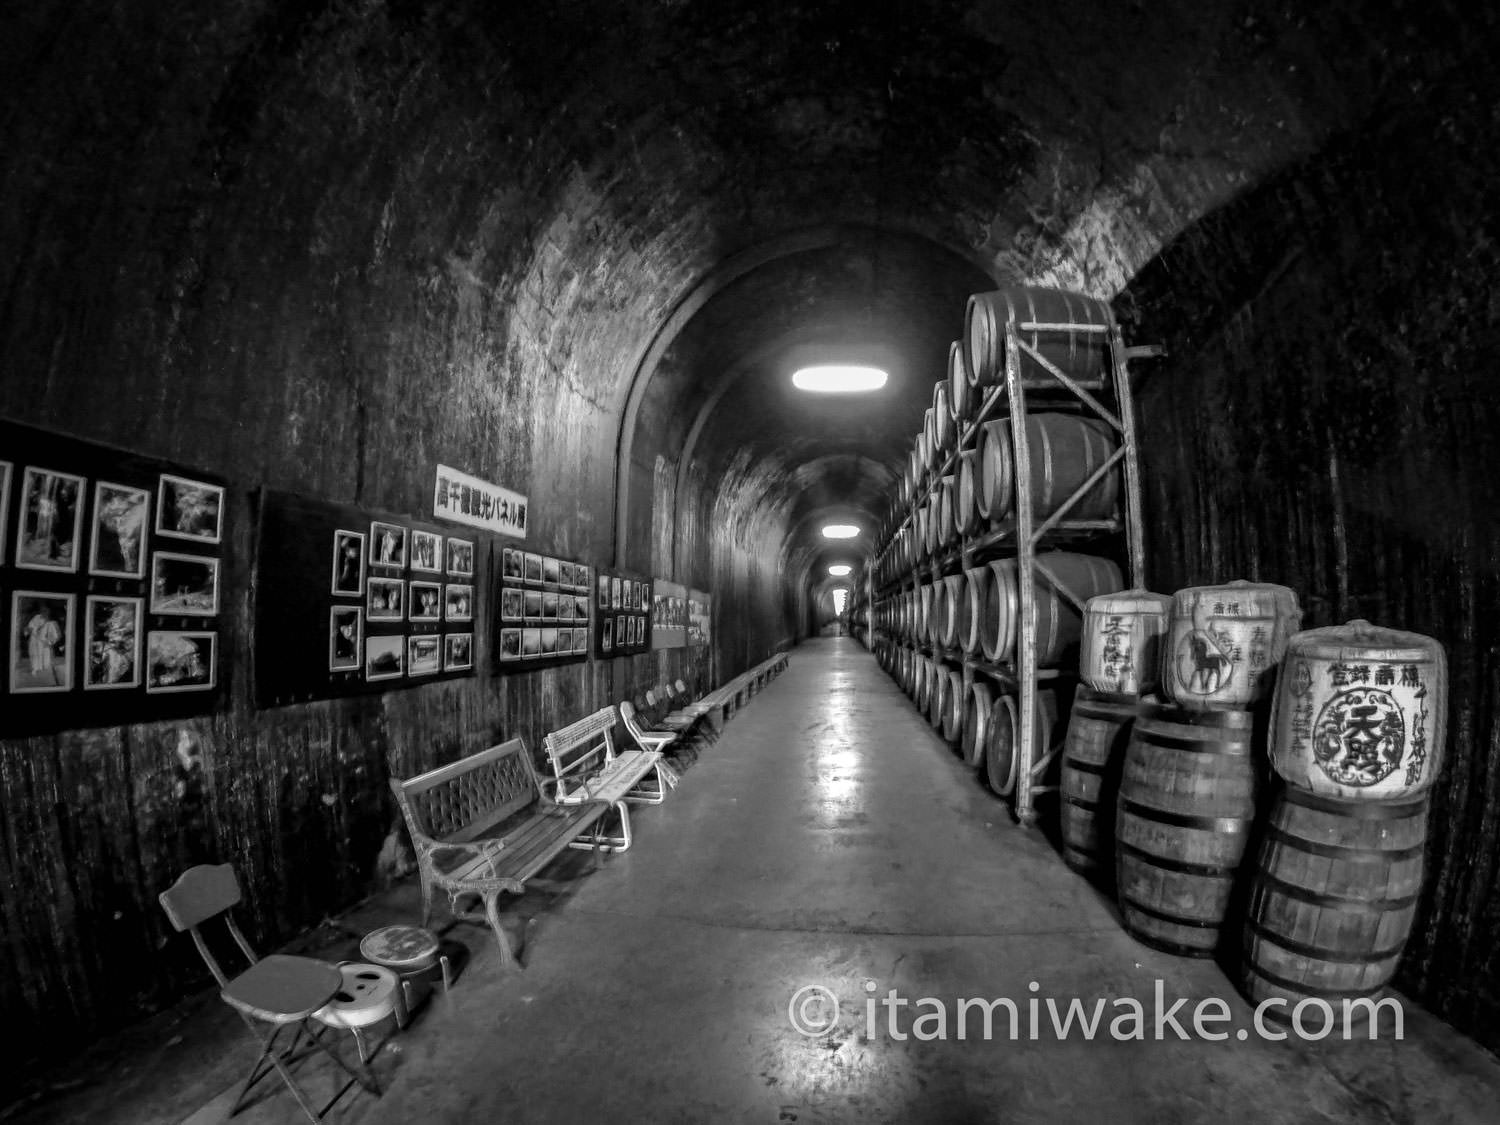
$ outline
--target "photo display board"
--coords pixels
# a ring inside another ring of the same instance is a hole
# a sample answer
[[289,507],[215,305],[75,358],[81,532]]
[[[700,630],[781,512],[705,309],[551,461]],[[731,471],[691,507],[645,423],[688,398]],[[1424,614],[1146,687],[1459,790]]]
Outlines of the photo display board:
[[545,664],[587,660],[593,610],[592,600],[593,574],[588,565],[518,548],[505,547],[501,552],[499,604],[494,610],[496,644],[495,665],[498,671],[523,671]]
[[222,701],[220,614],[225,598],[226,483],[222,477],[0,419],[0,635],[4,636],[6,669],[0,680],[0,736],[19,736],[64,729],[186,717],[214,710]]
[[694,646],[708,645],[711,640],[711,596],[706,592],[695,590],[688,590],[688,644]]
[[267,489],[260,492],[255,605],[255,692],[257,706],[264,708],[330,697],[379,692],[474,674],[475,636],[483,569],[488,563],[489,541],[417,521]]
[[687,589],[682,585],[659,579],[655,579],[653,589],[651,615],[651,647],[655,649],[684,647],[687,643],[688,610]]
[[653,604],[652,582],[635,575],[598,568],[594,602],[596,617],[596,654],[602,658],[633,655],[647,651],[651,648],[651,608]]

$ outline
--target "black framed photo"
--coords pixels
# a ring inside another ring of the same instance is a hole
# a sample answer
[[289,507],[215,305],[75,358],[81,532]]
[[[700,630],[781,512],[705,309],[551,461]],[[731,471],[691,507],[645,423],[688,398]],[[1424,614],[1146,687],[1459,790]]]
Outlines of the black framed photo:
[[541,556],[527,551],[524,555],[524,581],[528,584],[540,585],[542,581],[543,565]]
[[217,634],[213,632],[167,631],[152,631],[147,634],[146,688],[147,694],[159,694],[211,690],[216,684],[216,648]]
[[516,628],[505,628],[500,631],[500,660],[505,661],[515,661],[521,659],[521,638],[523,630]]
[[329,672],[359,670],[363,646],[363,615],[357,606],[335,606],[330,611],[330,621]]
[[366,610],[368,619],[372,621],[395,621],[405,619],[405,581],[398,579],[391,579],[372,576],[367,581],[367,603]]
[[443,638],[443,671],[447,672],[469,670],[473,668],[473,633],[446,633]]
[[364,594],[365,566],[365,534],[359,531],[340,529],[335,531],[333,540],[331,593],[335,595],[358,597]]
[[597,600],[599,608],[606,609],[610,607],[610,580],[608,576],[602,573],[598,575],[598,581]]
[[623,593],[623,580],[617,576],[611,577],[611,604],[612,608],[619,610],[624,608]]
[[377,681],[398,678],[404,674],[405,638],[401,635],[368,637],[365,646],[366,681]]
[[436,622],[441,620],[443,607],[442,594],[442,587],[440,583],[413,580],[408,585],[409,610],[408,619],[413,622]]
[[588,629],[574,629],[574,643],[572,651],[575,654],[587,655],[588,645]]
[[407,637],[407,674],[412,677],[440,673],[442,652],[441,639],[438,635],[420,635]]
[[451,538],[446,539],[446,573],[452,577],[472,578],[474,574],[474,542],[467,540]]
[[403,526],[377,521],[372,521],[369,534],[369,561],[372,566],[404,568],[406,564],[407,552],[407,529]]
[[556,652],[561,655],[571,654],[573,641],[573,630],[564,628],[560,628],[557,635]]
[[28,466],[22,477],[15,564],[18,568],[51,571],[76,572],[79,567],[84,477]]
[[445,561],[443,553],[443,536],[434,533],[413,529],[410,534],[409,553],[411,569],[434,573],[442,573]]
[[541,656],[541,628],[529,627],[522,630],[522,641],[521,654],[523,659],[533,659]]
[[222,487],[169,474],[162,474],[159,479],[156,521],[156,530],[159,535],[217,545],[222,539],[224,492]]
[[528,623],[540,623],[543,616],[543,592],[539,590],[524,590],[523,595],[523,618]]
[[464,584],[448,584],[445,589],[443,617],[444,621],[461,622],[471,621],[473,617],[473,586]]
[[572,588],[575,578],[575,568],[573,563],[560,559],[558,571],[558,582],[561,587]]
[[548,626],[540,629],[540,653],[544,656],[555,654],[557,650],[557,640],[558,630],[554,627]]
[[86,598],[84,623],[85,653],[84,691],[137,688],[141,685],[141,666],[142,622],[144,603],[143,598],[91,595]]
[[[502,552],[502,579],[521,581],[524,577],[524,552],[518,549],[506,547]],[[450,574],[455,573],[450,566]],[[450,544],[456,541],[450,540]]]
[[542,556],[542,583],[555,585],[559,582],[560,568],[560,560],[550,556]]
[[12,694],[65,692],[72,689],[73,650],[75,595],[18,589],[11,598],[9,659],[10,663],[9,686]]
[[542,620],[548,622],[554,622],[558,620],[559,605],[558,594],[554,591],[544,591],[542,598]]
[[574,619],[574,600],[571,594],[562,593],[558,597],[556,613],[558,621],[571,623]]
[[590,616],[589,598],[585,595],[574,595],[573,599],[574,607],[574,619],[577,621],[587,621]]
[[503,588],[501,592],[501,620],[508,622],[519,622],[524,619],[524,591],[513,588]]
[[605,618],[602,624],[601,631],[601,652],[605,654],[611,653],[613,648],[613,630],[614,618]]
[[591,587],[591,579],[590,568],[584,564],[577,564],[575,576],[575,589],[580,590],[587,594]]
[[96,483],[94,493],[93,520],[88,573],[99,576],[138,579],[144,577],[150,500],[147,490],[100,480]]
[[152,555],[150,612],[157,615],[210,617],[217,615],[219,607],[219,560],[213,557],[157,552]]

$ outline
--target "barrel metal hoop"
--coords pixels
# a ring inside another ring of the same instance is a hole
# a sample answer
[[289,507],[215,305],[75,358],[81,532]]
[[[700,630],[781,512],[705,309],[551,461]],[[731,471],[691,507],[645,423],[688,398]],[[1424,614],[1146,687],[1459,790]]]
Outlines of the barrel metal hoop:
[[1141,700],[1139,695],[1131,693],[1108,692],[1084,686],[1080,688],[1075,704],[1075,710],[1081,705],[1092,703],[1111,704],[1129,706],[1133,711],[1140,704]]
[[1349,1000],[1365,998],[1374,1000],[1387,986],[1382,984],[1372,992],[1369,988],[1337,989],[1316,986],[1291,980],[1261,967],[1253,962],[1247,962],[1248,970],[1270,983],[1295,994],[1301,994],[1308,998],[1330,1000]]
[[1159,909],[1145,905],[1130,896],[1121,894],[1121,903],[1128,908],[1158,920],[1195,929],[1216,930],[1222,927],[1222,920],[1217,921],[1185,918],[1165,912]]
[[1370,864],[1407,860],[1423,857],[1425,849],[1423,845],[1392,851],[1378,851],[1360,850],[1315,842],[1289,833],[1279,826],[1273,824],[1267,827],[1267,840],[1283,844],[1293,850],[1318,857],[1348,862]]
[[1257,880],[1260,885],[1293,899],[1312,905],[1370,914],[1388,913],[1414,905],[1420,896],[1415,894],[1394,898],[1374,900],[1352,898],[1311,890],[1286,881],[1269,872],[1262,870],[1257,873]]
[[1247,919],[1247,928],[1268,942],[1296,955],[1315,960],[1351,964],[1373,964],[1399,957],[1405,948],[1405,941],[1391,949],[1370,952],[1336,951],[1290,939],[1270,929],[1257,919]]
[[1120,810],[1145,819],[1170,826],[1206,830],[1224,834],[1239,834],[1248,832],[1251,818],[1216,817],[1174,813],[1145,806],[1122,796],[1120,800]]
[[1137,724],[1136,731],[1142,744],[1159,748],[1242,758],[1252,756],[1252,746],[1250,741],[1202,740],[1158,734]]
[[1065,767],[1092,774],[1101,775],[1108,771],[1108,763],[1096,763],[1078,759],[1070,755],[1065,755],[1063,761]]
[[1107,723],[1115,726],[1120,726],[1133,720],[1135,716],[1133,711],[1119,712],[1095,707],[1086,702],[1075,702],[1072,711],[1073,715],[1079,717]]
[[1063,801],[1070,805],[1085,811],[1092,812],[1096,811],[1099,807],[1099,803],[1088,801],[1073,795],[1064,793],[1062,796]]
[[1426,813],[1427,797],[1396,803],[1385,803],[1354,801],[1342,801],[1326,797],[1292,786],[1287,786],[1284,792],[1284,799],[1289,803],[1309,810],[1329,813],[1360,820],[1379,821],[1405,819]]
[[1214,727],[1222,729],[1240,729],[1248,731],[1253,728],[1255,717],[1253,711],[1243,710],[1215,709],[1198,711],[1161,703],[1141,703],[1137,718],[1153,719],[1185,725]]
[[1151,866],[1181,874],[1217,878],[1231,878],[1237,874],[1239,868],[1238,864],[1225,866],[1187,863],[1182,861],[1157,856],[1135,846],[1116,841],[1116,848],[1118,853],[1130,855]]

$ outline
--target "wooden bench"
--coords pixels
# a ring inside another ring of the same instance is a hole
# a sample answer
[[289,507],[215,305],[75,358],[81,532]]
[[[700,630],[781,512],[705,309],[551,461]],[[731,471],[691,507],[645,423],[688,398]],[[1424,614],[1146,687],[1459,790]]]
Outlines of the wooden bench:
[[593,846],[621,852],[629,848],[632,837],[627,802],[659,804],[664,800],[668,781],[662,770],[660,750],[650,748],[617,753],[612,739],[617,717],[614,706],[607,707],[545,736],[544,745],[557,785],[557,801],[565,805],[581,801],[602,801],[617,809],[620,825],[619,835],[605,836],[597,829],[591,836],[581,837],[573,846]]
[[788,665],[788,656],[784,653],[778,653],[736,677],[726,684],[705,696],[700,702],[712,708],[717,714],[721,723],[728,718]]
[[[428,928],[434,891],[440,887],[448,894],[454,918],[491,925],[499,945],[504,968],[519,964],[500,925],[497,902],[500,892],[523,893],[526,882],[581,836],[592,831],[611,806],[608,801],[583,799],[563,803],[546,797],[522,739],[516,738],[408,780],[392,779],[390,784],[407,823],[417,857],[423,900],[422,928]],[[476,894],[484,903],[485,915],[458,910],[459,898]]]

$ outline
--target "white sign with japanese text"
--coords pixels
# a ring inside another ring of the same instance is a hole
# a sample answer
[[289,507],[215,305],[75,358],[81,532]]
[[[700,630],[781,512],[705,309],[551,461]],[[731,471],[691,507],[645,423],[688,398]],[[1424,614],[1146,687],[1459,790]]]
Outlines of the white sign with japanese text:
[[527,497],[443,465],[438,464],[436,474],[433,514],[438,518],[518,538],[525,538],[527,525]]

